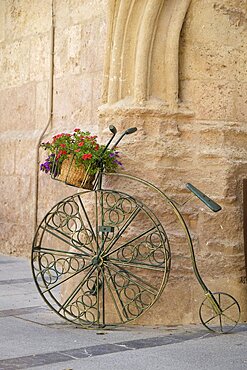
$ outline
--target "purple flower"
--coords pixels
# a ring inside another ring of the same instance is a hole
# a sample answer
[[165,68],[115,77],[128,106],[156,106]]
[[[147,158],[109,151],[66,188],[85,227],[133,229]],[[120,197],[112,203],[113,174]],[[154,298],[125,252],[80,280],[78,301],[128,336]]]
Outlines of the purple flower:
[[45,162],[40,165],[40,170],[45,172],[46,173],[50,172],[50,162]]
[[124,168],[122,163],[116,159],[115,158],[114,163],[115,163],[123,168]]
[[[55,166],[54,165],[54,162],[55,154],[51,154],[45,161],[44,163],[40,164],[40,170],[45,172],[46,173],[50,173],[51,171],[55,173],[53,174],[56,176],[56,166]],[[55,172],[54,169],[54,168],[55,167]]]
[[109,154],[110,158],[117,157],[119,157],[119,152],[117,151],[114,152]]

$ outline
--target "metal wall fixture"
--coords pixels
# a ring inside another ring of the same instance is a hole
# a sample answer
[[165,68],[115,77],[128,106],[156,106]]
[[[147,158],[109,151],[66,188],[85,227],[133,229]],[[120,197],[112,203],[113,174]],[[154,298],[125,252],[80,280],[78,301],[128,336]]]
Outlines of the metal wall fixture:
[[36,169],[35,173],[34,196],[34,219],[33,223],[35,232],[37,228],[38,212],[38,205],[39,183],[39,150],[41,142],[49,127],[52,127],[53,119],[54,94],[54,65],[55,33],[55,3],[54,5],[55,0],[51,0],[51,19],[50,42],[50,69],[49,90],[49,94],[48,109],[49,115],[48,120],[45,126],[40,135],[36,144],[35,161],[35,169]]

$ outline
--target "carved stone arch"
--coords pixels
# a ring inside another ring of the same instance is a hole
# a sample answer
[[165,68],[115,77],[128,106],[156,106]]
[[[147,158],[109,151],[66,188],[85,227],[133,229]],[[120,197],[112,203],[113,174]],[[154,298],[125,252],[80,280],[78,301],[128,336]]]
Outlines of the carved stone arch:
[[178,61],[179,49],[179,40],[180,34],[187,10],[190,4],[191,0],[110,0],[109,26],[106,57],[105,64],[104,85],[103,102],[111,105],[123,100],[131,105],[145,104],[151,101],[166,105],[176,109],[179,91],[179,83],[178,79],[179,73],[179,65]]

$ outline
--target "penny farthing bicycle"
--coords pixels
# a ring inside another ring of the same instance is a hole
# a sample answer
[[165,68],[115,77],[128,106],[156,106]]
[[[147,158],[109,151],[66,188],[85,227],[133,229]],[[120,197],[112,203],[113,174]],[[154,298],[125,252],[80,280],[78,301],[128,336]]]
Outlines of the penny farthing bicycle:
[[[154,207],[145,204],[139,196],[132,196],[126,187],[122,191],[113,189],[108,185],[129,180],[133,182],[132,189],[144,186],[158,195],[169,209],[166,219],[168,225],[170,216],[175,217],[179,223],[189,246],[193,271],[204,292],[205,298],[200,307],[199,314],[202,324],[212,331],[222,333],[230,332],[238,323],[240,316],[240,307],[235,298],[228,294],[221,292],[212,293],[201,278],[196,263],[191,235],[177,204],[158,188],[145,180],[127,174],[105,173],[103,166],[99,160],[99,171],[90,190],[89,180],[86,175],[80,186],[81,191],[58,202],[46,215],[38,227],[32,246],[32,269],[35,282],[39,292],[45,301],[58,315],[71,322],[86,328],[96,328],[109,327],[128,323],[139,317],[149,310],[161,295],[167,283],[170,270],[171,257],[169,236],[166,230],[166,226],[154,212]],[[187,188],[191,191],[214,212],[218,212],[221,207],[192,185],[187,183]],[[115,126],[109,126],[112,135],[105,148],[109,148],[117,132]],[[121,135],[113,147],[117,145],[125,135],[135,132],[137,128],[130,128]],[[69,168],[68,172],[63,181],[69,184]],[[58,170],[53,170],[53,177],[57,178]]]

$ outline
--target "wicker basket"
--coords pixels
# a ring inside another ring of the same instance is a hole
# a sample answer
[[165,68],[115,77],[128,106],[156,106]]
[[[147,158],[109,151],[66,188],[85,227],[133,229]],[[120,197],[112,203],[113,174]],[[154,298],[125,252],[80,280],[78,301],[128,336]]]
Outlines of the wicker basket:
[[62,162],[59,174],[56,178],[57,180],[65,182],[67,184],[82,188],[88,189],[91,190],[93,189],[93,183],[95,176],[93,175],[89,175],[87,170],[85,169],[84,165],[76,166],[75,161],[75,160],[71,154],[69,157]]

